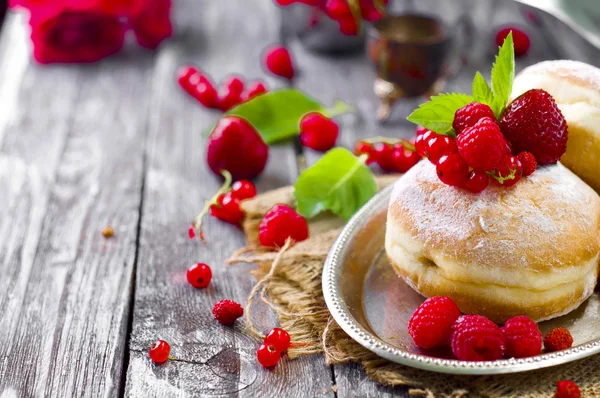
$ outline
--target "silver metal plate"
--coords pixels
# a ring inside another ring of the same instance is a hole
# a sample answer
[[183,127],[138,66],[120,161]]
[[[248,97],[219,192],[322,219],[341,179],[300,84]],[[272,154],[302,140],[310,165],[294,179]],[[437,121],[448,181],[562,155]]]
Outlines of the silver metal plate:
[[600,296],[597,292],[576,310],[565,316],[541,323],[540,328],[544,334],[552,328],[560,326],[568,328],[574,339],[574,346],[570,349],[529,358],[479,362],[460,361],[453,358],[450,350],[424,351],[413,344],[407,330],[408,322],[416,307],[425,300],[395,274],[383,250],[387,208],[392,189],[391,185],[378,194],[359,211],[348,223],[331,249],[325,264],[323,274],[323,292],[329,310],[340,327],[361,345],[382,357],[407,366],[445,373],[474,375],[512,373],[553,366],[577,360],[600,352]]

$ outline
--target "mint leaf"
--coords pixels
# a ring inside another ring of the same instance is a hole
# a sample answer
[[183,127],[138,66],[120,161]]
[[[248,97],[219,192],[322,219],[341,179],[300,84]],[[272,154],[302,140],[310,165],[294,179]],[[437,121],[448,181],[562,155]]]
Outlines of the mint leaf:
[[476,101],[489,105],[491,108],[493,101],[493,93],[491,89],[480,72],[476,72],[472,85],[472,94]]
[[512,32],[510,32],[504,41],[494,62],[491,73],[491,83],[494,96],[493,103],[491,107],[497,117],[501,115],[508,102],[509,97],[511,93],[514,79],[515,70],[514,46]]
[[331,108],[326,108],[317,101],[297,89],[282,89],[269,92],[256,97],[251,100],[241,104],[225,113],[225,116],[237,116],[246,120],[256,129],[266,143],[270,144],[296,136],[299,132],[299,121],[306,114],[312,112],[318,112],[330,117],[353,111],[351,107],[339,101]]
[[300,175],[294,186],[294,195],[296,200],[298,212],[306,218],[310,218],[326,210],[330,210],[339,216],[347,220],[371,198],[377,191],[377,185],[371,170],[365,165],[363,160],[356,157],[349,151],[343,148],[334,148],[328,152],[317,162]]
[[473,97],[466,94],[454,93],[442,94],[432,97],[430,101],[420,105],[407,119],[411,122],[422,126],[439,134],[454,136],[454,132],[452,127],[452,123],[454,119],[454,115],[457,110],[469,103],[474,101]]

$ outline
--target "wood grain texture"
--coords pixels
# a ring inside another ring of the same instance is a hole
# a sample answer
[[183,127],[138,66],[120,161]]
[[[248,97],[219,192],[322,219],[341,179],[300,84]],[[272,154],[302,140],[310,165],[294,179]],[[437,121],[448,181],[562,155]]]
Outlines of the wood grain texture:
[[[249,273],[252,266],[226,267],[223,262],[234,250],[244,245],[243,235],[239,229],[210,217],[205,220],[207,246],[187,239],[187,230],[193,217],[200,211],[203,201],[211,196],[222,183],[208,169],[205,159],[206,140],[201,133],[217,120],[221,113],[205,109],[184,94],[172,79],[176,69],[185,62],[194,62],[217,82],[232,73],[242,74],[248,79],[264,77],[260,67],[260,53],[264,46],[278,40],[276,7],[268,1],[230,0],[227,7],[212,0],[190,0],[177,2],[176,17],[179,36],[165,44],[158,56],[152,96],[152,116],[149,123],[148,160],[143,206],[133,325],[130,346],[131,353],[125,395],[129,397],[174,397],[220,395],[247,397],[307,397],[332,396],[330,371],[321,356],[307,357],[293,361],[284,360],[271,372],[258,365],[255,351],[260,343],[247,334],[239,324],[234,328],[222,326],[215,321],[211,312],[214,303],[225,298],[244,303],[255,281]],[[293,148],[288,145],[271,148],[267,169],[256,182],[260,192],[291,183],[297,175]],[[212,268],[213,278],[209,288],[198,290],[188,285],[185,275],[187,268],[194,262],[205,262]],[[173,360],[162,366],[152,365],[147,356],[147,348],[159,337],[171,343]],[[275,326],[273,319],[264,319],[265,330]],[[267,78],[270,88],[278,84]]]
[[[14,112],[4,130],[0,153],[0,200],[3,204],[0,210],[0,312],[0,396],[115,396],[121,381],[121,371],[141,193],[142,165],[142,147],[138,144],[144,141],[145,99],[152,63],[147,55],[124,55],[90,67],[38,67],[16,58],[16,64],[25,66]],[[110,222],[117,232],[114,239],[106,241],[99,232]],[[28,57],[9,45],[4,51]],[[21,25],[12,25],[22,35],[27,35]]]

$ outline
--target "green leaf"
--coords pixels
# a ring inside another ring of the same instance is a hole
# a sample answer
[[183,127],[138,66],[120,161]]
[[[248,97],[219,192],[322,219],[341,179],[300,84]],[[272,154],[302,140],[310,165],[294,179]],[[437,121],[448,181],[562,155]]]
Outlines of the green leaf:
[[[299,132],[299,121],[306,114],[312,112],[318,112],[330,117],[353,111],[351,107],[340,101],[336,102],[333,108],[326,108],[317,101],[297,89],[281,89],[262,94],[226,112],[224,116],[237,116],[246,120],[256,129],[266,143],[270,144],[296,136]],[[207,135],[211,132],[211,128]]]
[[493,93],[491,89],[480,72],[476,72],[473,82],[472,87],[472,94],[476,101],[489,105],[491,108],[493,101]]
[[371,171],[364,163],[364,159],[356,157],[345,148],[334,148],[328,152],[317,162],[300,175],[294,187],[294,195],[296,200],[298,212],[306,218],[310,218],[326,210],[330,210],[339,216],[347,220],[369,200],[377,191],[377,184]]
[[454,136],[454,132],[452,127],[452,123],[454,119],[454,115],[457,110],[469,103],[474,101],[473,97],[466,94],[456,93],[450,93],[448,94],[441,94],[438,96],[431,97],[431,100],[419,106],[407,119],[411,122],[420,125],[439,134]]
[[491,72],[491,84],[494,97],[492,109],[497,117],[502,113],[508,102],[509,97],[511,93],[515,74],[515,67],[514,46],[512,32],[510,32],[500,48]]

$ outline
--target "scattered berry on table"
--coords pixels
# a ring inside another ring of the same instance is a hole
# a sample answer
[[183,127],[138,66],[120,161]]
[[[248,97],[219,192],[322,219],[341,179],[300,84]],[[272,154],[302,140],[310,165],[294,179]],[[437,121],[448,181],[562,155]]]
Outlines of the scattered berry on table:
[[198,288],[206,288],[210,284],[212,277],[212,273],[211,268],[206,264],[202,263],[198,263],[191,266],[187,271],[186,276],[187,280],[193,287]]
[[268,92],[268,90],[264,84],[264,83],[260,81],[258,81],[251,83],[251,84],[248,88],[248,90],[244,99],[244,101],[246,101],[254,98],[255,97]]
[[233,197],[239,200],[243,200],[252,198],[256,196],[257,192],[255,185],[251,181],[247,180],[240,180],[233,183],[231,187],[231,192]]
[[470,167],[484,171],[492,171],[505,155],[507,146],[506,141],[501,132],[499,127],[492,118],[484,117],[475,123],[473,126],[465,128],[456,140],[458,147],[458,152]]
[[334,147],[338,138],[339,128],[338,124],[333,120],[319,113],[315,112],[306,114],[300,121],[300,132],[299,139],[303,146],[319,151],[326,151]]
[[381,169],[387,172],[394,171],[393,154],[393,146],[387,143],[383,142],[377,142],[373,144],[374,152],[375,162],[379,165]]
[[291,344],[291,340],[290,336],[287,331],[281,328],[273,328],[267,335],[264,340],[264,344],[273,346],[279,353],[285,352],[289,348]]
[[106,226],[101,232],[104,238],[110,238],[114,236],[114,231],[112,227],[110,226]]
[[523,56],[527,54],[530,48],[530,39],[527,33],[519,28],[513,27],[506,27],[499,30],[496,35],[496,45],[501,46],[505,39],[512,30],[514,46],[514,51],[516,56]]
[[267,368],[271,368],[275,366],[279,361],[281,357],[280,352],[276,350],[276,349],[273,345],[263,344],[258,348],[257,353],[257,358],[259,362],[263,367]]
[[506,347],[505,356],[508,358],[522,358],[534,356],[540,354],[542,347],[542,334],[537,324],[532,320],[526,316],[517,316],[507,320],[501,329],[505,338]]
[[366,153],[367,157],[366,164],[368,165],[374,163],[376,159],[375,149],[371,143],[360,140],[356,142],[354,149],[354,153],[357,157]]
[[393,154],[393,165],[394,171],[401,173],[405,173],[417,163],[422,158],[414,151],[412,151],[401,146],[399,148],[395,148]]
[[227,326],[231,326],[234,324],[235,320],[243,316],[244,312],[240,304],[236,302],[231,300],[226,299],[220,301],[215,304],[212,311],[215,318],[218,322],[222,324]]
[[192,224],[188,229],[188,236],[190,240],[192,240],[196,238],[196,231],[194,225]]
[[456,111],[452,125],[457,135],[458,136],[465,129],[474,126],[481,118],[488,117],[495,121],[495,115],[488,105],[476,102],[472,102],[464,106]]
[[557,382],[557,386],[554,398],[580,398],[581,394],[580,390],[576,383],[570,380],[561,380]]
[[553,352],[563,350],[572,347],[573,339],[568,329],[561,327],[555,328],[549,331],[544,338],[544,347],[546,352]]
[[523,170],[523,176],[525,177],[531,175],[537,168],[537,163],[534,155],[529,152],[524,151],[518,154],[517,158],[521,163]]
[[480,315],[463,315],[456,321],[452,327],[451,338],[451,347],[454,354],[459,360],[474,361],[491,361],[500,359],[504,356],[505,344],[504,336],[500,328],[492,321]]
[[473,170],[469,172],[466,182],[465,181],[463,188],[473,193],[479,193],[483,191],[489,184],[489,176],[484,172],[480,170]]
[[217,204],[210,206],[210,215],[221,220],[235,225],[239,225],[244,215],[243,211],[241,209],[239,199],[234,196],[232,192],[227,192],[227,193],[220,195],[217,200]]
[[227,170],[231,173],[233,180],[248,179],[252,179],[263,171],[268,159],[269,148],[256,131],[246,120],[233,116],[227,116],[220,119],[208,139],[207,152],[207,161],[209,166],[214,173],[221,176],[222,170]]
[[452,325],[461,315],[459,308],[450,297],[437,296],[429,298],[416,309],[408,323],[408,331],[416,345],[422,348],[428,349],[442,346],[449,345]]
[[295,72],[292,60],[289,52],[284,46],[272,46],[265,51],[264,62],[267,69],[268,70],[275,75],[283,77],[291,81],[295,77]]
[[509,104],[499,120],[499,126],[506,139],[511,143],[514,153],[519,153],[524,151],[531,152],[535,157],[538,165],[555,164],[565,152],[567,143],[568,133],[566,121],[551,95],[542,89],[533,89],[524,93]]
[[427,151],[429,160],[434,164],[437,165],[439,161],[442,156],[446,156],[457,152],[458,150],[455,140],[450,137],[436,134],[436,135],[429,139],[427,143]]
[[497,167],[491,175],[492,181],[495,185],[506,187],[511,187],[515,185],[521,178],[523,173],[523,169],[521,163],[516,156],[507,155],[499,162]]
[[234,76],[226,80],[223,86],[222,92],[218,103],[219,109],[225,112],[238,105],[243,102],[242,96],[244,88],[244,84],[242,80],[238,77]]
[[166,341],[162,340],[158,340],[151,345],[149,349],[149,354],[150,358],[153,362],[157,364],[161,364],[165,362],[169,359],[170,349],[170,345]]
[[467,180],[469,172],[469,168],[467,164],[457,152],[443,157],[439,161],[436,167],[436,172],[439,178],[444,184],[457,187],[463,186]]
[[299,242],[307,239],[309,235],[309,231],[307,221],[299,214],[295,210],[288,206],[283,204],[277,204],[272,207],[265,215],[261,221],[259,227],[259,241],[262,246],[269,247],[282,247],[289,237],[295,242]]

